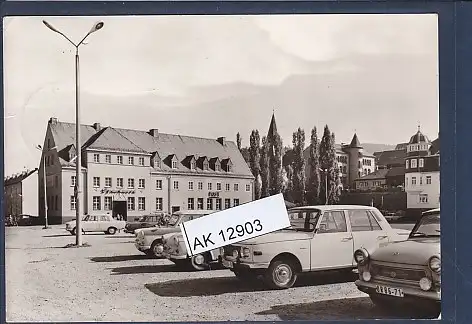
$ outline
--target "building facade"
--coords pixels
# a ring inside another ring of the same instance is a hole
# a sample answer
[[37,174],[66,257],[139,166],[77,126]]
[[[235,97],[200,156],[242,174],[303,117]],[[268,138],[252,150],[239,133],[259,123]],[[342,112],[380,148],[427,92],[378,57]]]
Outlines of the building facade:
[[38,217],[38,179],[36,175],[38,169],[33,169],[35,170],[26,171],[7,178],[4,181],[4,213],[5,217],[9,216],[18,217],[23,215],[27,216]]
[[[376,170],[376,160],[373,154],[365,152],[356,134],[355,133],[349,145],[341,144],[336,144],[336,160],[341,182],[344,188],[356,188],[356,180],[365,175],[369,175]],[[310,146],[308,146],[304,152],[306,178],[309,179],[309,175],[311,172],[309,162],[308,164]]]
[[418,129],[418,132],[411,137],[407,146],[407,150],[405,162],[405,190],[407,193],[407,208],[411,214],[418,214],[423,211],[434,208],[438,208],[440,204],[440,161],[439,138],[432,142]]
[[[103,214],[122,215],[125,219],[132,218],[159,211],[170,212],[202,209],[215,211],[230,208],[253,200],[253,188],[254,178],[235,143],[224,138],[210,139],[161,133],[156,129],[144,131],[103,127],[98,123],[92,125],[81,125],[82,159],[82,190],[81,201],[84,214],[96,215]],[[76,160],[75,135],[75,124],[60,122],[54,118],[49,119],[44,146],[56,150],[46,150],[47,196],[50,218],[57,223],[67,221],[75,217],[76,203],[75,193],[76,177],[75,164]],[[42,171],[38,181],[42,184]]]

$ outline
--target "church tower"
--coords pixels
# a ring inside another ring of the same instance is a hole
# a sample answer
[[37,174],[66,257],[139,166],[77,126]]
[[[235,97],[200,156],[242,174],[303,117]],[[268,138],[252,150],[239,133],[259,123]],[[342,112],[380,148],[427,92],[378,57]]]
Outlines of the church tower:
[[355,133],[350,144],[343,147],[343,151],[345,151],[348,155],[348,166],[349,170],[348,175],[348,182],[350,187],[354,187],[354,181],[362,176],[362,166],[361,162],[363,154],[363,148],[358,138],[356,133]]

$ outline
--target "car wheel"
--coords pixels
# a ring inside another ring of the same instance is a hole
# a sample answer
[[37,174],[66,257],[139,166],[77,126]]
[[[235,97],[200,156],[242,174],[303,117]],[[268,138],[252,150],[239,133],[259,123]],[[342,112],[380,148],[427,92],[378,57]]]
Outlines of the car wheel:
[[200,254],[190,257],[190,262],[191,266],[194,270],[201,271],[206,270],[210,267],[208,265],[209,259],[208,255],[204,254]]
[[163,246],[161,241],[160,241],[157,240],[152,243],[151,248],[152,255],[155,257],[161,257],[162,255],[163,250]]
[[281,260],[277,260],[272,262],[267,271],[264,277],[266,284],[273,289],[287,289],[292,287],[297,279],[297,275],[294,264],[289,260],[283,259]]
[[111,228],[108,228],[107,232],[109,233],[107,234],[114,235],[116,232],[116,228],[112,227],[110,227]]

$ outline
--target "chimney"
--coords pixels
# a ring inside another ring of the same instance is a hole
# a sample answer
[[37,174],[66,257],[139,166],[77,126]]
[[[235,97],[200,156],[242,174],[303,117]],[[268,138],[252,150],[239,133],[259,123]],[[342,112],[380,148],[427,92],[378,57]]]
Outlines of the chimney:
[[101,126],[100,123],[95,123],[94,122],[93,127],[97,132],[101,130]]
[[158,137],[159,133],[159,130],[157,129],[151,129],[150,128],[149,133],[152,137]]
[[52,124],[56,124],[58,121],[59,120],[55,117],[51,117],[49,120],[49,123]]
[[217,140],[221,145],[225,146],[226,138],[224,137],[219,137]]

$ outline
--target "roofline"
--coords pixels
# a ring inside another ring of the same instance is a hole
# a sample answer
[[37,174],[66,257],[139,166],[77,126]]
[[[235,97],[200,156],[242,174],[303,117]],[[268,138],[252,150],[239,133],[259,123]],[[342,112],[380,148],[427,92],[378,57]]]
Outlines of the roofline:
[[144,150],[140,152],[136,151],[132,151],[116,150],[107,149],[91,148],[87,147],[82,150],[94,152],[108,152],[113,153],[132,154],[139,155],[152,156],[152,153],[149,153],[145,151]]
[[227,174],[213,173],[207,172],[209,173],[202,173],[194,171],[193,172],[187,171],[169,171],[171,172],[153,170],[150,175],[154,174],[171,176],[172,175],[182,175],[186,176],[190,175],[197,176],[209,176],[213,177],[230,178],[240,178],[252,180],[255,180],[255,177],[253,176],[238,174]]

